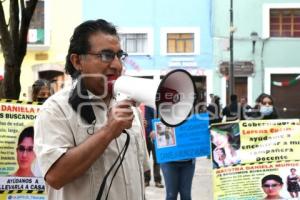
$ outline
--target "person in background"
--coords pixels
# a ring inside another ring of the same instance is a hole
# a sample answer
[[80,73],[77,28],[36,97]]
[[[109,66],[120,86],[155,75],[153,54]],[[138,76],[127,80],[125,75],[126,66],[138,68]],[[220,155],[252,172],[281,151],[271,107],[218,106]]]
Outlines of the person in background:
[[266,176],[261,180],[261,185],[263,190],[267,196],[263,199],[267,200],[271,200],[286,199],[280,196],[280,192],[283,186],[283,182],[281,177],[277,175],[271,174]]
[[215,95],[212,93],[209,94],[210,100],[212,102]]
[[291,174],[287,176],[287,189],[290,194],[291,197],[294,198],[298,198],[299,195],[298,194],[300,190],[300,187],[298,182],[299,182],[300,177],[296,174],[296,170],[295,168],[291,168],[290,170]]
[[[155,186],[159,188],[163,188],[164,187],[162,183],[161,185],[162,178],[160,172],[160,166],[157,162],[156,155],[156,153],[153,141],[153,134],[151,134],[153,130],[152,123],[152,119],[154,119],[154,109],[148,106],[144,106],[144,124],[145,128],[146,140],[147,148],[149,156],[149,158],[152,153],[153,165],[153,172],[154,176]],[[151,175],[151,170],[149,170],[144,173],[145,185],[146,187],[150,185]]]
[[274,101],[271,95],[264,93],[263,93],[259,95],[256,100],[256,104],[251,114],[251,118],[254,119],[278,119],[279,117],[276,109],[274,105]]
[[124,199],[129,200],[145,200],[144,173],[144,162],[148,162],[147,158],[146,145],[142,146],[145,141],[143,137],[144,130],[134,101],[129,99],[117,101],[111,89],[115,80],[123,74],[123,62],[128,54],[121,49],[120,39],[115,26],[103,19],[85,21],[76,27],[71,38],[65,66],[66,72],[71,75],[73,82],[72,87],[67,87],[54,94],[42,105],[35,121],[35,143],[34,147],[45,182],[48,200],[94,200],[98,198],[112,200]]
[[252,106],[248,105],[247,98],[243,96],[240,99],[240,110],[241,108],[240,112],[241,112],[240,116],[240,120],[244,120],[249,118],[248,113],[251,112],[251,107]]
[[183,200],[191,200],[191,197],[192,183],[195,170],[195,159],[190,159],[188,160],[183,160],[170,162],[161,164],[161,167],[163,174],[165,182],[166,190],[166,200],[177,200],[178,192],[180,195],[180,199]]
[[192,182],[195,170],[195,159],[189,159],[185,160],[181,160],[164,163],[161,163],[161,167],[163,174],[165,182],[166,190],[166,200],[177,200],[178,192],[180,195],[181,200],[191,200],[191,198]]
[[225,107],[222,111],[222,114],[225,119],[227,120],[225,121],[234,121],[239,119],[240,118],[239,114],[240,116],[240,109],[238,103],[238,98],[236,94],[232,94],[230,97],[230,104]]
[[48,80],[44,79],[39,79],[35,81],[32,86],[32,101],[42,102],[43,103],[50,95],[51,97],[51,89],[50,82]]
[[27,177],[31,177],[35,176],[33,172],[32,171],[32,164],[36,157],[36,156],[33,149],[34,143],[34,130],[32,126],[30,126],[22,130],[19,136],[16,151],[17,158],[18,168],[15,173],[14,172],[11,176]]
[[211,102],[208,106],[207,109],[209,116],[209,122],[210,124],[217,123],[221,122],[222,120],[221,112],[220,97],[216,95],[214,95],[211,100]]

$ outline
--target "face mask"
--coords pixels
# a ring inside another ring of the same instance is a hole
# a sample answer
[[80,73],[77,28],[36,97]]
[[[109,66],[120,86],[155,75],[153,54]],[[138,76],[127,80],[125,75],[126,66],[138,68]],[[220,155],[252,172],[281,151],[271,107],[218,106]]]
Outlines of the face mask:
[[42,97],[38,97],[37,100],[39,102],[44,103],[45,102],[47,98]]
[[266,106],[262,105],[260,108],[260,110],[261,114],[267,116],[265,115],[270,115],[273,111],[273,106]]

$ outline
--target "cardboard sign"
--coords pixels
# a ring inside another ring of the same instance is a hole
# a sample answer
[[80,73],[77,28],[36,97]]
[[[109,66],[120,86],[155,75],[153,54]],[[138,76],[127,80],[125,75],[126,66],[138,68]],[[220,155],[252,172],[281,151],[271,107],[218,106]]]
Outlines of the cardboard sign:
[[177,127],[168,127],[163,124],[159,119],[155,119],[152,121],[153,129],[156,135],[155,139],[155,143],[156,153],[158,163],[163,163],[173,161],[196,158],[196,157],[209,155],[210,149],[209,123],[208,116],[205,112],[204,114],[200,114],[192,115],[186,122],[181,125]]

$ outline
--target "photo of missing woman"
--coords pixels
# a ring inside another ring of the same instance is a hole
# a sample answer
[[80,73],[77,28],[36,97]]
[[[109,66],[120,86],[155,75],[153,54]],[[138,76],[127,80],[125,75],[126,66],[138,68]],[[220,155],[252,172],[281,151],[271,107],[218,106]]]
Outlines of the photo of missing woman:
[[[264,199],[299,199],[300,185],[300,178],[297,172],[298,168],[296,167],[285,166],[283,167],[278,169],[278,173],[269,175],[267,174],[263,177],[261,179],[262,189],[266,195]],[[300,162],[295,162],[298,164],[292,163],[292,165],[290,166],[298,166]],[[290,165],[291,163],[287,164]]]
[[37,164],[35,161],[36,156],[33,148],[34,144],[34,130],[33,126],[28,126],[21,131],[19,135],[17,143],[16,152],[17,167],[16,171],[12,174],[9,176],[26,177],[34,177],[39,175],[37,174],[40,174],[38,167],[36,166]]
[[210,130],[212,146],[212,158],[214,168],[217,168],[229,166],[233,165],[238,164],[241,162],[240,153],[240,136],[238,123],[231,123],[229,124],[225,124],[213,126]]
[[163,123],[160,122],[155,124],[156,129],[157,147],[160,148],[174,146],[176,146],[175,128],[165,126]]
[[264,176],[261,181],[262,190],[263,190],[266,195],[264,199],[267,200],[275,199],[277,200],[282,199],[286,199],[281,196],[280,193],[282,189],[284,184],[282,178],[278,175],[273,174],[269,174],[269,175]]

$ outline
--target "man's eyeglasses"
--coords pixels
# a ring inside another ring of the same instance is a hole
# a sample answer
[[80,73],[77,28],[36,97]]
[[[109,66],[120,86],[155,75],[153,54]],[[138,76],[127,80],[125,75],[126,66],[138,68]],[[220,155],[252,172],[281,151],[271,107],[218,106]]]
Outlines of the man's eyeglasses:
[[33,151],[33,146],[28,146],[30,147],[26,148],[22,145],[19,145],[17,148],[18,151],[22,153],[24,153],[26,151],[28,153],[34,152]]
[[113,61],[116,55],[119,60],[124,61],[125,59],[128,55],[127,53],[121,50],[116,53],[112,51],[108,50],[104,50],[99,53],[92,53],[90,52],[85,54],[92,55],[94,55],[101,59],[102,62],[106,62],[108,63]]
[[270,188],[270,187],[274,188],[280,185],[278,184],[263,184],[263,187],[266,188]]

